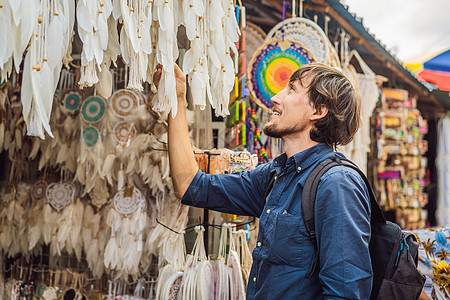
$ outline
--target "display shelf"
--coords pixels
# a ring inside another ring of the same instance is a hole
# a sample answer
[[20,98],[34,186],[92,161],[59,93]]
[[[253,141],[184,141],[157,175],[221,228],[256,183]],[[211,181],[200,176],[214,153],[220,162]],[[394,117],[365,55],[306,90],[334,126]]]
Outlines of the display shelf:
[[426,122],[416,108],[416,99],[408,94],[406,90],[384,88],[381,94],[381,105],[375,110],[372,134],[372,143],[373,165],[372,177],[375,189],[381,206],[402,228],[413,229],[426,227],[427,212],[424,208],[428,201],[428,197],[424,190],[426,183],[425,179],[428,160],[423,156],[428,148],[427,142],[422,140],[423,135],[427,132]]

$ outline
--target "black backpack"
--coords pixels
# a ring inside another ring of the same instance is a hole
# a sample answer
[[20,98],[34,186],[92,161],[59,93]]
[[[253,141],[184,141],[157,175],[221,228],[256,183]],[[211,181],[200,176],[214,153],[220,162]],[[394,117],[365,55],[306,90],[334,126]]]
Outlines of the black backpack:
[[[415,236],[411,233],[403,232],[397,224],[387,221],[384,216],[366,176],[354,163],[347,159],[338,157],[331,157],[318,164],[308,177],[305,183],[302,194],[302,209],[305,226],[310,235],[316,250],[316,255],[308,270],[307,277],[311,277],[314,273],[318,271],[319,261],[319,253],[317,246],[314,217],[315,198],[321,177],[331,168],[335,166],[346,166],[355,169],[360,175],[364,181],[369,192],[371,204],[371,238],[369,243],[369,247],[373,272],[373,285],[370,300],[378,299],[382,300],[391,299],[418,299],[423,287],[426,278],[417,270],[418,252],[418,244]],[[273,184],[274,178],[273,177],[266,192],[266,198]]]

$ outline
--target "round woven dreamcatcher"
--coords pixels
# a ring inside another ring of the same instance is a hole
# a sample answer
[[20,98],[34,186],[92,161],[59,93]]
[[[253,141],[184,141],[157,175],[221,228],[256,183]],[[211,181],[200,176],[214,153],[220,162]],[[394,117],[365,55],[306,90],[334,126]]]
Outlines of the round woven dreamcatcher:
[[308,19],[299,17],[297,18],[293,18],[287,19],[277,24],[267,35],[265,43],[274,38],[282,39],[284,37],[299,42],[312,53],[317,62],[328,63],[329,59],[329,41],[323,30],[315,23]]
[[1,187],[0,194],[2,201],[6,203],[14,199],[16,194],[16,187],[12,184],[8,183]]
[[37,180],[39,181],[35,182],[31,188],[30,195],[31,193],[31,198],[35,201],[42,199],[45,196],[47,187],[48,185],[46,181],[42,180]]
[[167,128],[166,124],[165,124],[161,122],[155,122],[150,131],[158,138],[161,138],[162,135],[167,132]]
[[281,48],[278,40],[274,39],[261,46],[255,53],[250,62],[248,68],[248,80],[249,88],[255,98],[269,108],[273,106],[270,99],[285,87],[292,73],[303,65],[316,61],[310,52],[299,43],[291,40],[284,40],[289,43],[289,47],[285,51]]
[[98,142],[99,138],[99,132],[97,128],[93,126],[89,126],[83,130],[83,135],[82,135],[84,143],[88,146],[91,147],[95,145]]
[[117,91],[112,95],[111,100],[111,108],[114,114],[119,117],[126,117],[132,114],[134,109],[138,106],[139,102],[139,96],[134,92],[130,90],[123,89]]
[[75,194],[75,188],[73,184],[66,182],[62,183],[53,183],[49,184],[46,190],[46,196],[48,201],[52,207],[58,211],[60,211],[66,207],[73,199]]
[[81,105],[82,100],[82,96],[79,92],[71,91],[65,94],[61,103],[61,109],[64,113],[69,114],[75,114],[79,109]]
[[123,144],[128,143],[126,142],[131,141],[136,137],[137,131],[137,130],[134,124],[135,123],[123,121],[116,124],[113,129],[114,135],[115,140],[120,143]]
[[134,187],[126,186],[128,187],[123,188],[117,192],[113,199],[113,203],[115,210],[119,213],[123,215],[129,215],[136,211],[139,208],[145,208],[145,199],[140,190]]
[[88,98],[84,101],[82,105],[81,112],[82,119],[86,122],[91,123],[95,123],[100,121],[104,117],[106,108],[106,103],[104,99],[98,96],[93,96]]

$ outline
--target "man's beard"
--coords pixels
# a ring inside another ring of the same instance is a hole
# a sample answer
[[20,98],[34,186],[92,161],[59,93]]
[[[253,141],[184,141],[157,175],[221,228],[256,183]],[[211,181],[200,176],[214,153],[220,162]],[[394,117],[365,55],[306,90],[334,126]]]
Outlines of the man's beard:
[[296,125],[298,126],[290,127],[278,128],[277,124],[273,123],[271,125],[270,121],[269,123],[266,123],[263,127],[263,132],[268,136],[274,138],[282,138],[286,136],[300,132],[304,130],[305,130],[304,126]]

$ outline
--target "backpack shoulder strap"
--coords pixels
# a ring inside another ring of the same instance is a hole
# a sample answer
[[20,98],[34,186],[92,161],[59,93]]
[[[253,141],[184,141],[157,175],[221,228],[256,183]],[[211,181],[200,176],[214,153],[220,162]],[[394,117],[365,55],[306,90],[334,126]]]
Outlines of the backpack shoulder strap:
[[368,190],[371,202],[371,223],[378,222],[387,223],[381,209],[376,199],[366,176],[354,163],[347,159],[338,157],[331,157],[320,162],[313,170],[308,177],[303,188],[301,204],[302,206],[302,210],[305,226],[313,242],[316,252],[315,257],[309,268],[306,276],[308,277],[312,276],[318,267],[319,257],[319,253],[317,245],[317,240],[315,228],[315,200],[319,183],[323,174],[333,167],[341,165],[349,167],[357,171],[365,182]]

